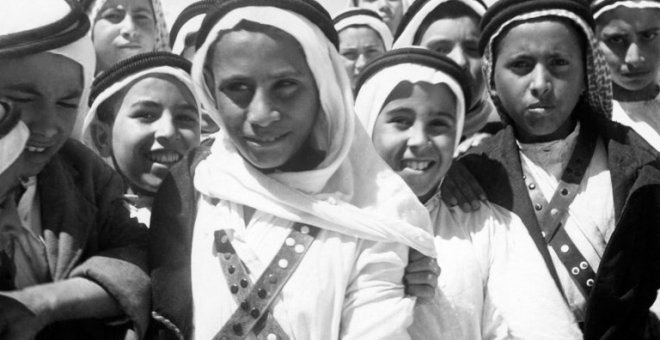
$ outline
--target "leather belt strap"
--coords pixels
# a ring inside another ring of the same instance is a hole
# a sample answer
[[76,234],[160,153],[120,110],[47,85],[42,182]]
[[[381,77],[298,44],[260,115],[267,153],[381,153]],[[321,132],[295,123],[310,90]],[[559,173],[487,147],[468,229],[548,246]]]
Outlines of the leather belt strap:
[[215,247],[220,259],[220,263],[230,291],[239,305],[237,309],[213,339],[218,340],[235,340],[244,339],[249,333],[254,333],[258,339],[277,340],[290,339],[272,315],[270,308],[274,300],[299,264],[319,232],[319,228],[299,223],[295,223],[280,249],[258,280],[253,284],[242,262],[231,243],[225,230],[215,231]]
[[552,248],[571,275],[570,276],[585,298],[588,298],[594,283],[595,273],[584,256],[580,252],[565,230],[563,223],[568,213],[569,207],[579,191],[580,185],[594,152],[596,144],[596,135],[588,129],[582,129],[579,134],[575,149],[572,154],[567,166],[562,175],[560,182],[549,203],[538,190],[534,190],[536,186],[533,182],[527,183],[538,221],[547,244]]

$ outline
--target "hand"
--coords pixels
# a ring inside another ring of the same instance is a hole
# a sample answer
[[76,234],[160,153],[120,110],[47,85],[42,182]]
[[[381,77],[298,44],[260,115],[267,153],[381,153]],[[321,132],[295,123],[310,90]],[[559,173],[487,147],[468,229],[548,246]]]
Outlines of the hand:
[[36,301],[27,302],[20,299],[24,299],[20,292],[15,291],[13,292],[6,292],[0,293],[0,338],[4,340],[29,340],[34,339],[40,330],[49,323],[43,315],[39,315],[28,306],[28,304],[34,304]]
[[435,290],[438,284],[438,280],[441,270],[435,258],[427,257],[414,249],[410,248],[408,265],[406,266],[403,280],[406,294],[425,298],[429,298],[435,296]]
[[460,162],[454,161],[442,183],[440,190],[442,199],[448,206],[453,207],[459,205],[464,212],[470,212],[478,210],[481,207],[479,201],[487,201],[486,195],[481,186],[467,168]]
[[460,155],[466,152],[471,148],[480,145],[486,138],[493,136],[489,133],[477,132],[460,143],[457,149],[458,154]]

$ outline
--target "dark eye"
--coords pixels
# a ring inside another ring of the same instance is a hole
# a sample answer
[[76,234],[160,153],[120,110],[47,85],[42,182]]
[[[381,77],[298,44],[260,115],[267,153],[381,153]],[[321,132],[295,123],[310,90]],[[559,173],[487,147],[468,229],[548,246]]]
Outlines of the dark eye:
[[570,63],[567,59],[561,58],[555,58],[551,60],[550,63],[553,66],[566,66],[570,64]]
[[33,98],[28,96],[13,95],[11,96],[7,96],[7,98],[13,102],[20,103],[28,103],[33,101]]
[[341,52],[341,55],[345,58],[349,60],[356,60],[358,57],[358,53],[352,50],[348,50],[348,51]]
[[292,79],[282,79],[275,82],[273,88],[279,97],[283,97],[284,98],[292,96],[296,92],[299,87],[299,83]]
[[142,109],[143,110],[138,110],[134,112],[131,116],[131,117],[139,120],[146,123],[149,123],[154,121],[157,120],[160,115],[156,112],[155,111]]
[[428,127],[430,131],[430,134],[435,135],[437,135],[442,134],[447,132],[447,130],[451,129],[453,125],[453,122],[448,119],[434,119],[429,122],[428,123]]
[[646,32],[642,32],[641,36],[644,41],[651,41],[655,39],[657,37],[658,33],[659,32],[653,31],[648,31]]
[[221,84],[219,90],[233,102],[237,105],[243,107],[247,106],[250,102],[254,94],[255,90],[254,86],[250,83],[246,81],[240,80],[231,81]]
[[464,45],[464,49],[467,55],[472,58],[480,58],[480,55],[477,43],[468,43]]
[[79,104],[77,101],[61,101],[56,104],[59,106],[68,109],[77,109]]
[[625,41],[625,39],[623,35],[613,35],[615,36],[610,36],[605,39],[606,43],[609,44],[623,44]]
[[508,63],[507,66],[514,72],[520,74],[524,74],[530,71],[533,66],[533,62],[530,61],[525,59],[517,59]]
[[178,122],[183,125],[188,127],[192,127],[198,125],[199,125],[198,116],[197,112],[193,112],[192,111],[188,112],[177,114],[175,118],[177,122]]
[[394,124],[397,129],[401,130],[405,130],[412,126],[414,122],[413,120],[407,117],[403,116],[395,116],[391,118],[388,121],[389,124]]
[[109,21],[112,23],[117,23],[121,22],[124,18],[125,16],[125,12],[117,9],[110,9],[106,11],[101,15],[102,20],[103,19]]

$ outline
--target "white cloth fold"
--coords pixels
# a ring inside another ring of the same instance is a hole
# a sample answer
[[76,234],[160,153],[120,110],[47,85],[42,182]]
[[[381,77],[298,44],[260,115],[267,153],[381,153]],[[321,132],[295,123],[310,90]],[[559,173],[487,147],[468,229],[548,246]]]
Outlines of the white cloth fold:
[[[198,165],[194,179],[195,188],[204,195],[249,206],[287,220],[312,224],[321,228],[374,241],[400,242],[431,256],[435,254],[428,215],[407,186],[378,156],[364,130],[355,123],[351,87],[339,54],[317,26],[298,14],[273,7],[245,7],[233,10],[216,23],[195,56],[192,72],[193,82],[202,104],[221,127],[209,156]],[[323,161],[313,170],[297,172],[279,172],[264,174],[245,161],[224,131],[223,121],[204,78],[205,60],[220,31],[233,28],[244,19],[275,27],[293,36],[301,45],[318,88],[321,107],[312,134],[313,141],[326,155]]]

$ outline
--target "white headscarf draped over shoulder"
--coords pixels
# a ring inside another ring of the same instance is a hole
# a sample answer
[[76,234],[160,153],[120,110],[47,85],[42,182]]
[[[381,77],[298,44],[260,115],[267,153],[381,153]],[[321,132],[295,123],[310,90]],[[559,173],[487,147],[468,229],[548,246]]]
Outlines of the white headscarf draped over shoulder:
[[[155,51],[170,51],[169,38],[169,30],[168,30],[161,0],[149,0],[153,10],[156,28],[156,44]],[[89,15],[92,27],[92,31],[95,24],[99,19],[100,11],[108,0],[95,0],[88,13]]]
[[[231,10],[216,22],[195,56],[192,72],[193,82],[202,104],[221,127],[209,156],[199,164],[195,171],[194,186],[203,195],[248,206],[287,220],[306,223],[325,229],[369,240],[403,243],[429,256],[435,255],[428,214],[407,186],[377,155],[365,131],[356,124],[350,83],[340,56],[330,41],[317,26],[301,15],[276,7],[247,6]],[[240,155],[232,141],[224,132],[222,120],[204,77],[204,67],[208,53],[221,31],[231,29],[244,20],[275,27],[293,36],[302,47],[319,92],[320,111],[311,135],[316,145],[325,152],[325,159],[314,169],[309,171],[264,173],[255,168]]]
[[[72,5],[63,0],[32,0],[28,1],[4,1],[0,7],[4,16],[0,23],[0,37],[19,33],[40,28],[59,21],[72,13]],[[39,47],[32,48],[28,54],[43,53],[43,52],[57,54],[73,60],[81,66],[83,78],[83,90],[78,107],[78,114],[72,134],[73,138],[78,138],[82,125],[82,121],[87,108],[87,102],[96,64],[96,57],[89,30],[76,40],[57,48],[40,50]],[[84,18],[85,22],[78,20],[71,27],[67,27],[65,31],[57,31],[41,32],[44,34],[34,34],[35,40],[31,41],[25,40],[21,42],[21,46],[0,46],[0,50],[13,48],[20,49],[29,44],[37,45],[41,43],[45,46],[52,45],[52,39],[62,39],[66,35],[73,34],[87,24],[88,19]]]
[[[418,47],[401,50],[394,50],[379,57],[370,66],[378,69],[372,75],[366,68],[363,75],[371,74],[362,84],[359,88],[356,97],[355,109],[357,116],[369,135],[372,136],[377,119],[384,105],[386,100],[397,85],[405,81],[413,83],[424,82],[431,84],[444,84],[448,86],[455,96],[457,101],[456,110],[456,125],[455,156],[458,152],[457,147],[460,142],[465,118],[465,97],[463,89],[466,84],[462,84],[440,67],[436,68],[419,63],[414,62],[415,55],[428,55],[436,53]],[[378,64],[386,64],[386,60],[399,58],[399,61],[386,66],[379,67]],[[403,61],[400,57],[405,54],[409,55],[408,61]],[[460,72],[459,65],[454,65],[456,70]],[[437,59],[443,57],[436,54]]]

